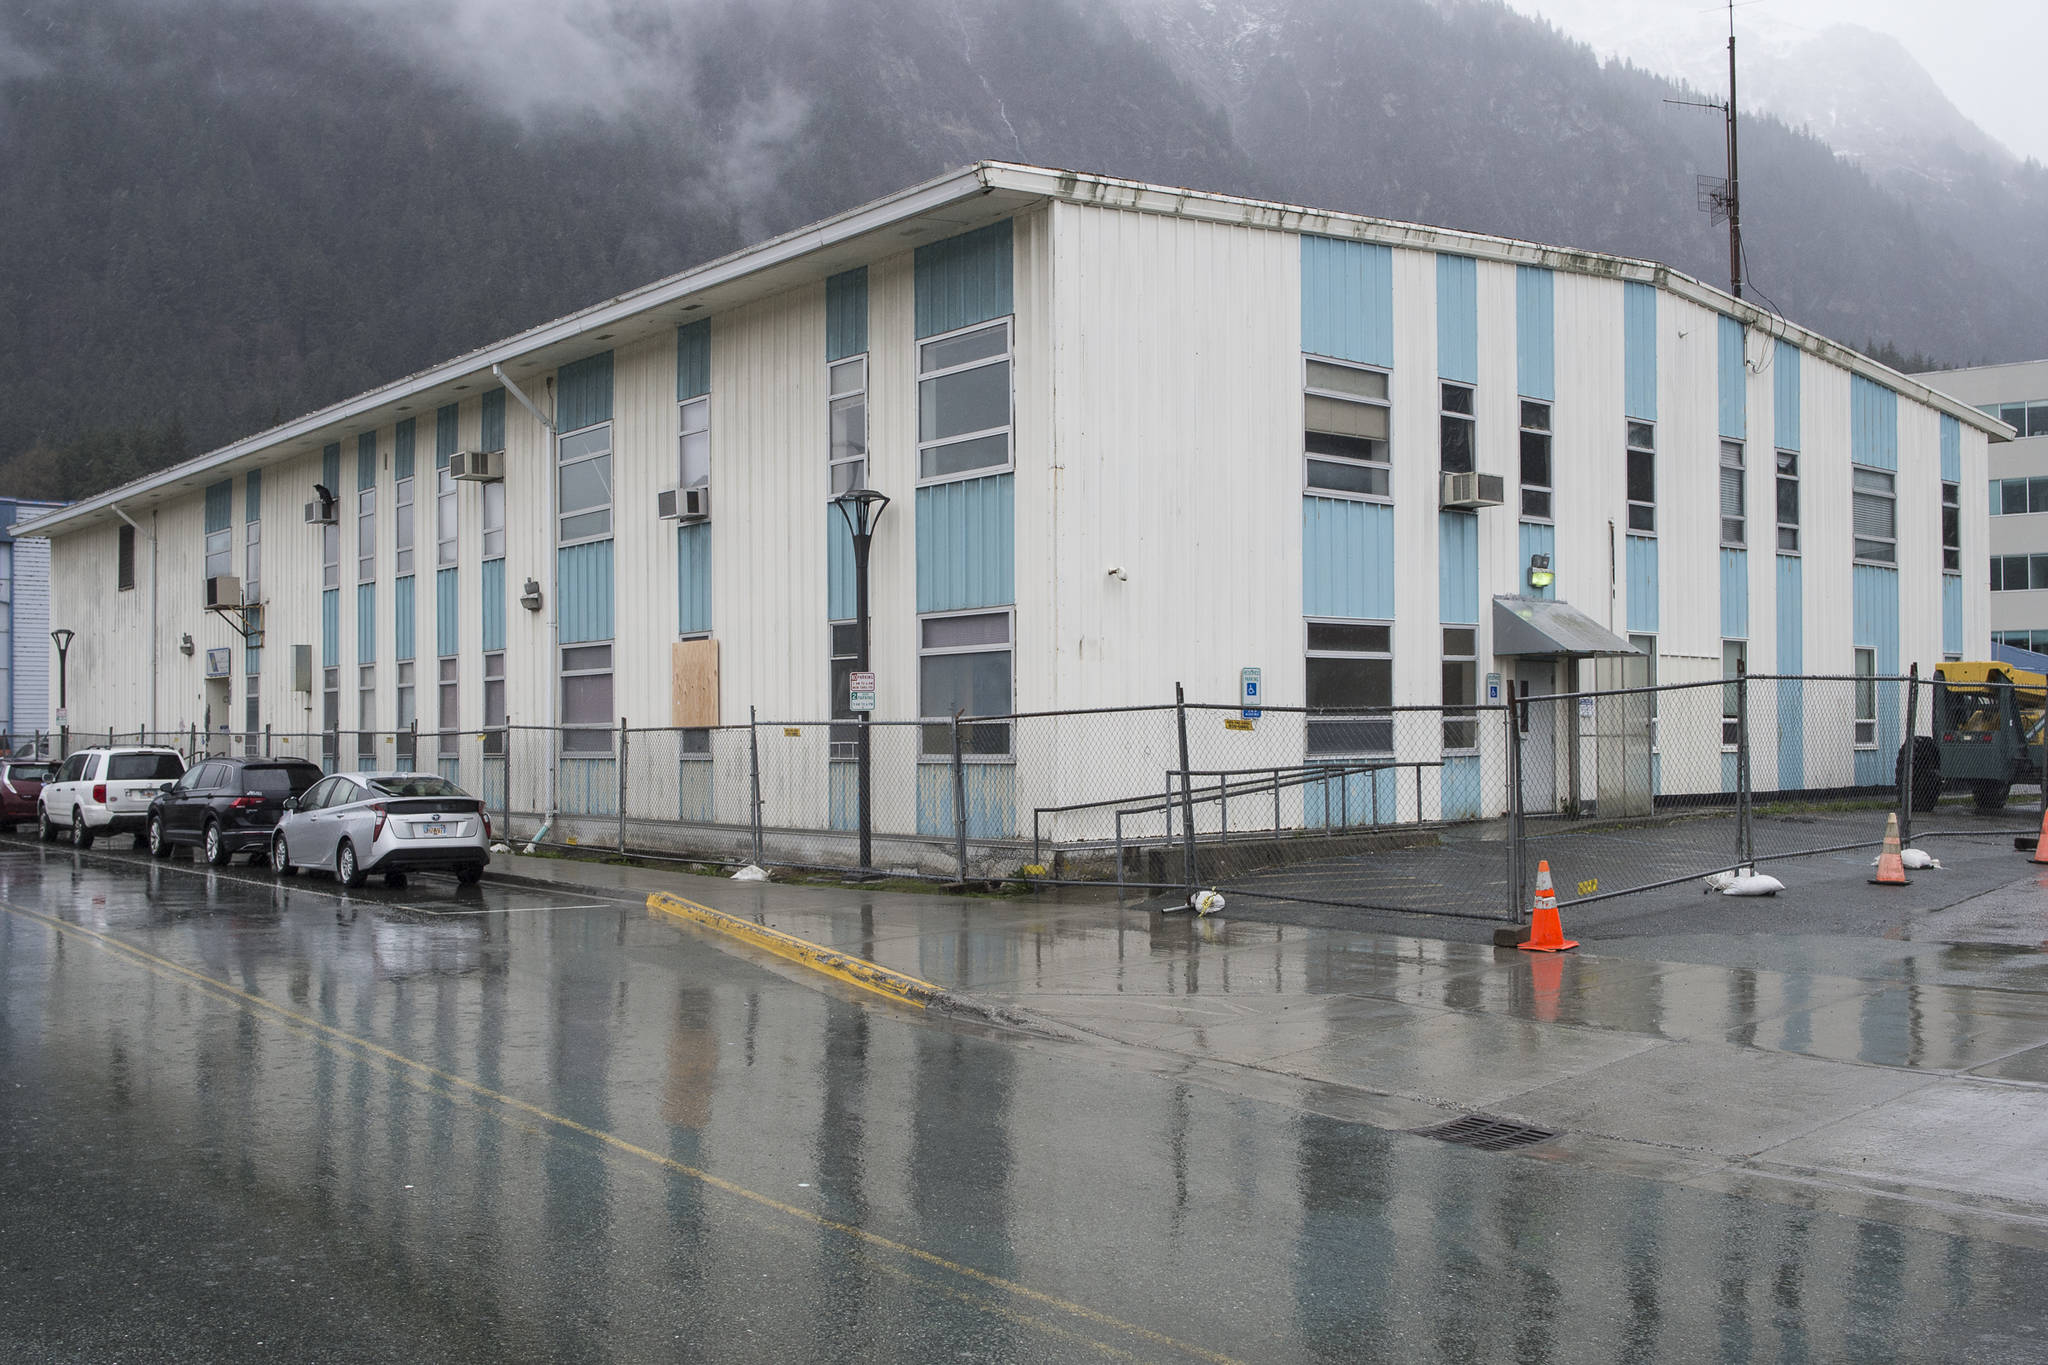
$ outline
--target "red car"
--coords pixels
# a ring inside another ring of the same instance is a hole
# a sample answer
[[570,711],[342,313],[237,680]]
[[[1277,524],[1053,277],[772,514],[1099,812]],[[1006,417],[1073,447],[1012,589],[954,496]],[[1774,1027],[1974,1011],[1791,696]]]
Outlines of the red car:
[[0,831],[11,831],[21,822],[34,822],[37,817],[38,800],[43,784],[55,770],[56,765],[52,760],[0,759]]

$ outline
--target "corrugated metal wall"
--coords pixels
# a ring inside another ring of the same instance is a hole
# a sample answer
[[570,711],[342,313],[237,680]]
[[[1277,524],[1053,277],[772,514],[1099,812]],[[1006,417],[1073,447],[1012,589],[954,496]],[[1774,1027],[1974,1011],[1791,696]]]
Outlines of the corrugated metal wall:
[[1795,451],[1801,449],[1801,352],[1796,345],[1782,339],[1773,342],[1772,365],[1774,437],[1777,448]]
[[1015,311],[1013,299],[1013,226],[1007,219],[976,230],[916,248],[915,256],[916,336],[922,338],[1010,315]]
[[1555,400],[1555,312],[1553,271],[1536,267],[1516,266],[1516,331],[1518,391],[1521,396],[1548,401]]
[[342,491],[340,476],[341,447],[338,442],[325,445],[322,454],[322,472],[320,481],[327,489],[338,497]]
[[1477,262],[1470,258],[1439,253],[1436,257],[1437,291],[1437,372],[1440,378],[1471,384],[1478,383],[1478,307]]
[[229,529],[232,521],[232,502],[233,482],[231,478],[208,485],[204,491],[204,522],[206,532],[211,533]]
[[1470,512],[1440,511],[1439,516],[1439,617],[1443,623],[1474,624],[1479,623],[1479,515]]
[[1627,417],[1645,421],[1657,421],[1659,376],[1658,343],[1659,294],[1654,285],[1630,281],[1623,284],[1624,411]]
[[1626,628],[1630,633],[1658,633],[1660,620],[1658,542],[1652,537],[1630,535],[1625,537],[1626,607]]
[[1960,422],[1953,416],[1943,414],[1940,418],[1940,478],[1946,482],[1960,482],[1962,475],[1962,461],[1961,457],[1962,431]]
[[711,527],[707,522],[680,527],[677,533],[678,589],[678,632],[686,635],[713,630],[712,600],[712,575],[713,571]]
[[1747,639],[1749,635],[1749,612],[1747,550],[1723,546],[1719,552],[1720,610],[1720,629],[1723,639]]
[[338,589],[325,589],[321,595],[322,667],[334,667],[340,665],[340,609]]
[[[358,491],[374,489],[377,481],[377,438],[374,430],[358,433],[356,464],[356,487]],[[348,557],[349,546],[344,546],[344,558]]]
[[613,606],[613,542],[608,540],[566,547],[558,551],[557,595],[560,640],[564,645],[613,639],[614,635]]
[[1860,375],[1851,375],[1850,449],[1853,463],[1894,471],[1898,468],[1898,398],[1895,392]]
[[557,375],[557,427],[564,432],[571,432],[612,420],[614,408],[613,352],[607,351],[558,367]]
[[[450,456],[459,450],[460,408],[458,404],[448,404],[437,408],[435,440],[436,469],[447,468]],[[430,488],[427,497],[433,496]]]
[[394,587],[394,659],[408,662],[416,658],[415,576],[407,575],[396,580]]
[[[1776,560],[1777,598],[1778,609],[1775,671],[1782,674],[1804,673],[1803,559],[1794,555],[1777,555]],[[1787,789],[1804,786],[1804,708],[1803,684],[1778,684],[1777,689],[1777,787]]]
[[494,389],[481,394],[479,412],[479,448],[483,450],[504,450],[507,444],[506,423],[506,410],[507,394],[501,389]]
[[377,656],[376,623],[376,589],[373,583],[358,584],[356,596],[356,615],[357,661],[358,665],[375,663]]
[[1395,509],[1387,505],[1307,496],[1303,500],[1303,612],[1304,616],[1390,620],[1395,616]]
[[[479,648],[484,652],[496,652],[506,647],[506,561],[500,558],[484,561],[479,567],[480,594],[479,599]],[[450,612],[454,612],[455,593],[454,570],[447,570]],[[450,638],[456,634],[451,628]]]
[[676,400],[680,402],[703,396],[711,390],[711,319],[705,318],[678,327],[676,333]]
[[1008,473],[926,486],[916,491],[917,577],[917,611],[923,613],[1008,605],[1014,601],[1014,476]]
[[1743,323],[1724,315],[1717,315],[1717,367],[1719,394],[1718,415],[1719,433],[1724,439],[1747,440],[1747,389],[1746,338]]
[[1393,364],[1392,249],[1384,245],[1303,235],[1299,247],[1301,349],[1307,353],[1383,367]]
[[826,361],[834,362],[862,354],[868,350],[867,331],[868,317],[867,268],[859,267],[829,277],[826,282]]
[[397,423],[394,430],[393,469],[394,480],[410,479],[415,477],[415,440],[416,426],[415,419],[407,418]]

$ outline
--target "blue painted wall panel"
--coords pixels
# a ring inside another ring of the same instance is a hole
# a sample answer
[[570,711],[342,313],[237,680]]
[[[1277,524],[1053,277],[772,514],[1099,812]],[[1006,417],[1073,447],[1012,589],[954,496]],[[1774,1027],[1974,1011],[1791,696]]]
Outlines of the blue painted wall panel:
[[1472,820],[1481,818],[1484,804],[1484,782],[1479,756],[1445,756],[1441,773],[1441,797],[1443,818],[1449,820]]
[[1366,827],[1394,823],[1398,820],[1401,780],[1404,776],[1412,783],[1412,770],[1387,770],[1332,775],[1303,785],[1304,825],[1309,828],[1343,828]]
[[1451,624],[1478,624],[1479,582],[1478,559],[1479,519],[1475,512],[1439,511],[1439,539],[1440,621]]
[[854,575],[853,539],[846,519],[834,508],[828,506],[826,513],[828,546],[828,619],[835,621],[853,620],[857,607],[857,585]]
[[358,584],[356,615],[358,646],[358,664],[374,663],[377,659],[375,586],[371,584]]
[[1724,639],[1747,639],[1749,632],[1747,550],[1722,547],[1720,551],[1720,604],[1721,632]]
[[1802,397],[1801,350],[1792,343],[1781,339],[1774,342],[1772,377],[1774,401],[1774,438],[1777,449],[1801,450],[1802,431],[1801,410]]
[[1725,793],[1731,793],[1738,790],[1739,768],[1739,754],[1733,751],[1724,751],[1720,755],[1721,769],[1719,790]]
[[1719,435],[1734,440],[1746,440],[1746,402],[1747,378],[1745,329],[1736,319],[1718,315],[1717,352],[1719,388]]
[[709,394],[710,383],[711,321],[707,318],[677,327],[677,398],[679,402]]
[[1438,373],[1441,378],[1468,383],[1477,383],[1477,331],[1476,262],[1470,258],[1439,253],[1436,258]]
[[921,338],[1006,316],[1013,312],[1013,227],[1007,218],[989,226],[916,248],[914,266],[916,335]]
[[[858,829],[858,764],[850,761],[834,761],[829,764],[829,828],[836,830],[853,831]],[[920,814],[922,823],[923,802],[920,800]]]
[[826,280],[826,358],[829,363],[867,352],[868,306],[867,269],[863,266],[831,276]]
[[339,443],[330,443],[323,447],[322,458],[322,476],[320,481],[325,487],[338,496],[341,491],[340,471],[341,459],[341,447]]
[[261,520],[261,505],[262,471],[253,469],[245,477],[245,521],[253,522]]
[[480,450],[503,450],[506,443],[506,393],[501,387],[484,392],[480,402]]
[[1542,523],[1521,523],[1519,529],[1519,544],[1520,558],[1516,567],[1513,591],[1518,594],[1553,600],[1556,595],[1554,584],[1541,589],[1530,586],[1528,576],[1532,555],[1548,555],[1555,570],[1555,526]]
[[1554,278],[1550,269],[1518,265],[1516,276],[1516,314],[1518,391],[1523,396],[1550,401],[1555,399],[1555,359]]
[[[1777,555],[1776,559],[1776,652],[1773,671],[1784,675],[1804,673],[1803,632],[1803,559],[1792,555]],[[1777,690],[1778,772],[1777,786],[1782,789],[1797,789],[1804,786],[1803,684],[1782,682],[1769,685]]]
[[678,805],[677,818],[691,823],[712,823],[715,819],[715,764],[712,760],[697,758],[678,761]]
[[1302,348],[1306,353],[1384,367],[1393,364],[1392,249],[1381,245],[1306,235],[1301,239],[1301,280]]
[[408,418],[395,425],[393,470],[394,480],[413,478],[415,470],[415,444],[416,426],[415,419]]
[[562,813],[571,815],[604,816],[617,815],[617,763],[615,758],[565,758],[558,763],[559,800]]
[[1943,608],[1943,653],[1957,656],[1964,652],[1963,607],[1962,581],[1959,575],[1944,575],[1942,588]]
[[613,542],[606,540],[558,549],[557,585],[560,643],[569,644],[613,639]]
[[1897,434],[1897,396],[1895,392],[1860,375],[1851,375],[1851,459],[1853,463],[1894,471],[1897,467],[1898,439]]
[[455,568],[444,568],[436,572],[436,657],[449,657],[458,654],[460,645],[459,620],[459,571]]
[[205,530],[210,533],[229,529],[232,521],[232,503],[233,479],[229,478],[207,486],[204,491]]
[[339,589],[325,589],[322,595],[322,667],[334,667],[340,664],[339,651],[340,628],[339,619]]
[[374,432],[362,432],[357,437],[356,486],[358,491],[373,489],[376,485],[377,467],[376,437]]
[[401,661],[413,660],[416,656],[415,578],[409,575],[397,579],[394,586],[394,658]]
[[557,374],[557,425],[561,431],[569,432],[612,420],[614,385],[612,352],[606,351],[559,367]]
[[459,407],[455,403],[438,407],[436,414],[435,447],[437,469],[447,467],[450,456],[458,451],[459,429]]
[[[967,806],[967,833],[970,838],[1009,838],[1017,836],[1017,823],[1014,767],[1007,763],[976,763],[964,765],[962,777]],[[955,832],[954,778],[949,764],[923,764],[918,767],[918,833],[929,836],[952,836]]]
[[1945,414],[1940,418],[1940,476],[1943,482],[1961,482],[1961,431],[1959,419]]
[[922,487],[916,491],[917,607],[920,613],[1012,604],[1014,600],[1014,475],[1004,474]]
[[682,634],[708,632],[713,628],[712,607],[712,568],[711,547],[712,523],[705,522],[681,526],[678,531],[678,631]]
[[1631,633],[1656,633],[1659,628],[1659,574],[1658,543],[1656,538],[1630,535],[1625,538],[1627,599],[1626,628]]
[[480,631],[482,647],[487,653],[505,649],[507,615],[506,567],[503,559],[484,561],[480,568]]
[[1624,406],[1627,417],[1654,422],[1658,414],[1657,288],[1647,283],[1625,282],[1623,288],[1624,367]]
[[1394,613],[1394,519],[1392,506],[1306,496],[1303,501],[1303,612],[1304,616],[1391,620]]

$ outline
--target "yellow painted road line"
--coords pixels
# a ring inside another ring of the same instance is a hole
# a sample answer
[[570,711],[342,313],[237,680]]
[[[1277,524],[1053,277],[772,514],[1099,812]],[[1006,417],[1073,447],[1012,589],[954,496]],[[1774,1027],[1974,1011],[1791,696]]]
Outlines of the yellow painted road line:
[[[326,1041],[356,1048],[398,1068],[563,1130],[569,1131],[757,1206],[846,1237],[866,1247],[890,1252],[997,1290],[1014,1297],[1212,1365],[1243,1365],[1236,1358],[1189,1343],[925,1250],[785,1202],[461,1076],[443,1070],[109,935],[7,902],[0,902],[0,910],[42,924],[58,933],[86,940],[110,954],[260,1015],[265,1015]],[[1065,1330],[1042,1324],[1064,1336]]]
[[946,998],[944,989],[908,975],[665,892],[651,893],[646,900],[647,910],[717,932],[836,979],[921,1009]]

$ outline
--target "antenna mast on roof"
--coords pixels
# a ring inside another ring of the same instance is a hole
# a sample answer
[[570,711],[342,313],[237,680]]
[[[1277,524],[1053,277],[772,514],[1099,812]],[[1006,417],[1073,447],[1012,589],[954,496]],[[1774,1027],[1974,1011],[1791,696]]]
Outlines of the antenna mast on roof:
[[1729,92],[1726,102],[1710,101],[1669,100],[1665,102],[1717,110],[1725,114],[1726,178],[1701,175],[1696,177],[1697,200],[1700,210],[1710,213],[1710,222],[1717,225],[1725,220],[1729,226],[1730,291],[1738,299],[1743,297],[1736,86],[1736,46],[1733,11],[1735,0],[1728,0],[1729,24],[1728,52]]

